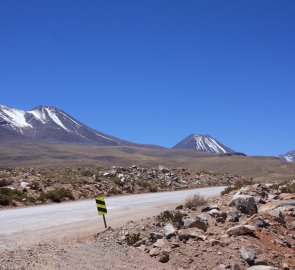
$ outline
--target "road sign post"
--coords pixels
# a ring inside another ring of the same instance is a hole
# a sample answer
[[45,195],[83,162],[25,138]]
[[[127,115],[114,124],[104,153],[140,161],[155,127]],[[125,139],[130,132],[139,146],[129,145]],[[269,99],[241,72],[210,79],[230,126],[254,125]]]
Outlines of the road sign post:
[[98,212],[98,214],[103,216],[103,217],[105,228],[107,228],[106,220],[105,218],[105,214],[107,214],[107,210],[104,198],[103,196],[100,196],[96,197],[96,204]]

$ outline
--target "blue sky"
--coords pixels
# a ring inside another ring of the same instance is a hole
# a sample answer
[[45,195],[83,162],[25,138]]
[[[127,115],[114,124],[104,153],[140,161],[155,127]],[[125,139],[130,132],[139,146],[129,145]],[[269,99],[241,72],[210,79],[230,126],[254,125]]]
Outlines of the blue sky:
[[21,1],[0,1],[0,103],[25,110],[40,105],[53,105],[61,108],[81,121],[100,131],[135,142],[156,144],[170,147],[191,133],[210,134],[233,149],[252,155],[275,155],[295,149],[294,103],[295,99],[295,2],[265,0],[253,1],[196,1],[151,0],[65,1]]

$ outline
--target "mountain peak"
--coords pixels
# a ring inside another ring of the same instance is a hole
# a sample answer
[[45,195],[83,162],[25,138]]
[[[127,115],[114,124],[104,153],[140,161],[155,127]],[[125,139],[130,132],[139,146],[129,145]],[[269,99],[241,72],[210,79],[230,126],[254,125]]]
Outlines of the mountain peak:
[[207,134],[192,134],[187,137],[174,146],[173,148],[180,149],[191,149],[199,151],[212,153],[219,154],[234,153],[235,151],[224,145],[211,136]]
[[33,108],[32,111],[37,110],[42,111],[44,109],[48,109],[52,111],[61,111],[60,109],[54,106],[43,105],[39,105],[39,106]]

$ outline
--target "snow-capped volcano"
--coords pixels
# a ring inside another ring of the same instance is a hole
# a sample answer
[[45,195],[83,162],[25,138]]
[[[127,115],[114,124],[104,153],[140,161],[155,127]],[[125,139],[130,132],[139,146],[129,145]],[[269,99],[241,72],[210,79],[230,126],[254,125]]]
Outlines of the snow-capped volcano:
[[93,143],[101,145],[133,145],[133,143],[122,140],[97,131],[88,127],[58,108],[50,106],[39,106],[29,111],[25,111],[2,105],[0,105],[0,127],[5,129],[15,134],[18,134],[28,138],[42,140],[62,142],[80,142]]
[[290,162],[295,162],[295,150],[294,150],[292,151],[291,151],[283,155],[280,155],[279,158],[285,161]]
[[191,149],[199,151],[207,152],[211,153],[220,154],[235,153],[235,151],[227,147],[212,137],[208,135],[192,134],[181,141],[172,148],[179,149]]

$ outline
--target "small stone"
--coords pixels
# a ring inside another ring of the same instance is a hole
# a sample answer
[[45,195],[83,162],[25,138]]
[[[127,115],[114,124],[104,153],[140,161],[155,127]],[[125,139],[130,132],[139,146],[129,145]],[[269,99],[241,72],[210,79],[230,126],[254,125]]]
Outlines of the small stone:
[[149,255],[152,257],[156,256],[160,254],[160,250],[157,248],[151,248],[149,252]]
[[246,269],[249,270],[279,270],[278,268],[270,266],[259,265],[257,266],[252,266]]
[[178,232],[179,239],[182,240],[188,240],[190,238],[194,238],[205,241],[206,237],[203,231],[197,228],[190,228],[186,229],[180,230]]
[[163,235],[159,233],[155,232],[151,232],[149,237],[153,243],[154,242],[155,242],[159,239],[163,238]]
[[164,252],[159,256],[159,261],[162,263],[167,263],[168,262],[170,258],[168,253]]
[[167,240],[165,239],[158,239],[153,245],[153,247],[163,248],[166,244],[167,246]]
[[239,225],[235,226],[231,228],[229,228],[226,232],[229,236],[238,235],[242,235],[246,234],[253,233],[257,230],[256,229],[254,226],[248,225]]
[[240,254],[243,259],[249,264],[251,264],[249,265],[253,264],[255,257],[256,259],[256,254],[253,252],[246,250],[243,246],[240,250]]
[[167,239],[171,238],[171,237],[176,235],[176,230],[173,225],[169,223],[170,224],[166,224],[166,226],[164,228],[164,232],[165,236]]

